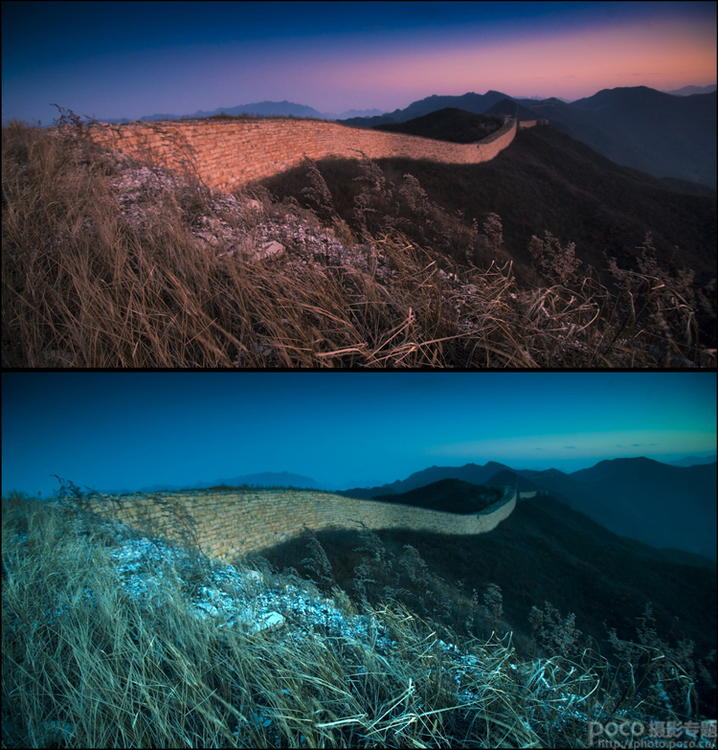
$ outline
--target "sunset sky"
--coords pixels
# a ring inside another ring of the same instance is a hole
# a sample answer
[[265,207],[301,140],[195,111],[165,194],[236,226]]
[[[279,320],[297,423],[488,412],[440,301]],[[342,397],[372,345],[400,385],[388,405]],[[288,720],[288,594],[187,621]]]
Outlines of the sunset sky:
[[99,119],[133,118],[160,113],[185,114],[262,101],[292,101],[335,115],[353,109],[395,110],[432,94],[451,95],[496,90],[515,97],[558,97],[572,101],[608,88],[645,85],[665,92],[689,85],[703,86],[716,83],[716,5],[712,2],[44,2],[2,2],[2,124],[14,119],[50,124],[58,112],[50,103]]
[[2,375],[2,489],[49,495],[59,486],[51,474],[95,490],[134,490],[155,484],[188,485],[262,472],[288,472],[311,477],[331,490],[388,483],[433,465],[450,466],[497,461],[518,469],[558,468],[569,473],[606,459],[643,456],[664,461],[716,454],[716,375],[712,373],[316,373],[110,373],[22,372]]

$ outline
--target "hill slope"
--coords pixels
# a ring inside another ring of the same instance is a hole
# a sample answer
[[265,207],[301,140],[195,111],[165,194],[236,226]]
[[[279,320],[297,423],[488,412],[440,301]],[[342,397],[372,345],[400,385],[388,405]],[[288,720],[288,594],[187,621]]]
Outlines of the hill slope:
[[685,97],[674,96],[645,87],[604,89],[593,96],[567,104],[554,100],[531,107],[537,116],[550,118],[553,124],[590,146],[617,163],[637,169],[659,177],[670,176],[707,185],[716,190],[716,92]]
[[591,97],[568,103],[554,97],[541,101],[509,97],[496,91],[489,91],[484,95],[470,93],[460,96],[431,96],[413,103],[406,108],[376,117],[364,117],[343,120],[348,125],[363,127],[405,122],[447,107],[457,108],[477,114],[501,112],[523,119],[547,118],[554,127],[585,143],[614,162],[639,170],[660,178],[667,177],[701,184],[716,190],[716,92],[686,96],[673,95],[642,86],[601,90]]
[[[446,599],[452,603],[446,608],[440,601],[434,615],[441,611],[454,628],[466,622],[472,588],[483,595],[491,582],[499,586],[503,597],[504,624],[515,632],[513,642],[521,652],[531,651],[529,616],[533,607],[543,608],[548,601],[564,616],[575,612],[575,624],[584,638],[591,636],[604,655],[610,655],[606,628],[616,628],[620,637],[635,638],[635,626],[647,603],[651,601],[660,632],[672,646],[684,638],[696,642],[696,656],[703,658],[715,647],[716,617],[716,568],[694,567],[669,561],[663,553],[618,536],[552,497],[521,500],[512,514],[490,533],[478,536],[454,537],[398,530],[376,532],[386,551],[371,545],[376,560],[389,561],[393,568],[370,563],[375,593],[404,586],[428,608],[430,601]],[[359,553],[367,549],[365,540],[352,531],[316,533],[340,586],[348,592],[354,591],[355,568],[366,558]],[[297,539],[262,553],[274,565],[309,570],[306,566],[306,539]],[[410,544],[426,564],[431,578],[399,578],[404,567],[398,562]],[[711,710],[714,694],[707,693],[704,710]],[[451,593],[451,586],[458,581],[464,594]]]
[[698,563],[704,565],[710,560],[716,561],[716,463],[683,467],[672,466],[644,458],[605,460],[590,468],[569,474],[553,469],[544,471],[516,470],[491,461],[484,466],[469,464],[462,467],[433,467],[381,488],[340,493],[350,497],[377,498],[381,496],[384,501],[397,501],[391,492],[405,492],[447,479],[492,486],[517,485],[519,490],[547,490],[563,502],[613,533],[658,549],[675,549],[704,557]]
[[[589,147],[552,127],[541,126],[518,132],[511,145],[486,164],[454,165],[406,159],[385,159],[376,161],[389,185],[400,188],[407,174],[416,178],[429,200],[451,217],[461,214],[466,233],[474,221],[481,228],[491,213],[502,218],[502,247],[490,254],[478,252],[471,258],[477,265],[488,266],[492,260],[513,262],[513,270],[521,284],[536,284],[536,265],[529,249],[533,235],[543,239],[545,231],[557,238],[562,247],[575,242],[575,257],[601,271],[603,283],[610,283],[607,258],[615,257],[620,268],[636,271],[646,236],[650,232],[658,263],[675,275],[680,271],[695,272],[693,291],[705,288],[708,302],[705,309],[698,304],[704,345],[715,346],[715,292],[709,285],[716,276],[716,196],[689,195],[652,176],[616,164]],[[362,231],[356,217],[356,201],[362,190],[360,166],[353,160],[332,160],[319,163],[339,216],[356,232]],[[301,204],[312,205],[301,191],[308,186],[303,167],[264,181],[264,185],[281,198],[295,197]],[[426,223],[426,214],[419,214],[411,220],[428,228],[427,237],[410,235],[413,239],[438,245],[444,237],[432,215],[432,226]],[[397,209],[394,198],[381,204],[375,200],[372,206],[378,221],[394,222]],[[466,258],[464,247],[447,247],[447,254]]]
[[614,532],[636,539],[659,548],[679,548],[716,559],[716,464],[681,467],[670,466],[645,458],[605,460],[591,468],[579,471],[563,478],[549,478],[533,477],[533,481],[563,495],[571,506],[595,519]]
[[384,131],[416,135],[432,139],[464,144],[476,142],[486,137],[500,128],[504,122],[503,116],[499,114],[487,115],[479,115],[456,108],[445,108],[402,123],[378,125],[373,129]]
[[395,493],[374,496],[372,500],[399,504],[457,514],[472,514],[482,511],[499,499],[502,493],[498,490],[488,488],[460,480],[447,478],[410,491],[399,494]]

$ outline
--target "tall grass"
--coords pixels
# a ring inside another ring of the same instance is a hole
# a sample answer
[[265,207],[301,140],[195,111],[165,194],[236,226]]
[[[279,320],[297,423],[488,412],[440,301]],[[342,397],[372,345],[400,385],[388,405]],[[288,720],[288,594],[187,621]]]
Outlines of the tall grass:
[[[265,564],[259,572],[239,561],[231,568],[206,559],[199,549],[181,549],[86,512],[81,497],[65,496],[50,504],[14,492],[3,499],[2,673],[3,747],[401,747],[586,747],[590,721],[647,721],[651,717],[681,719],[693,696],[686,683],[685,657],[664,648],[647,619],[640,645],[622,641],[624,661],[617,672],[593,649],[578,644],[573,621],[547,608],[535,616],[539,637],[548,639],[552,652],[519,659],[510,635],[462,636],[409,608],[394,596],[356,604],[333,583],[317,543],[309,546],[321,586],[332,591],[327,598],[316,583],[290,570],[278,573]],[[494,624],[501,620],[500,590],[489,589],[479,615]],[[262,629],[254,626],[268,607],[285,619],[281,627]],[[367,530],[367,559],[376,552],[376,541]]]
[[[222,197],[203,184],[189,156],[184,174],[168,174],[151,161],[136,161],[94,144],[78,117],[63,112],[56,128],[44,130],[14,121],[2,130],[3,365],[17,367],[612,367],[710,366],[715,352],[703,350],[696,334],[695,306],[687,280],[668,278],[654,261],[637,273],[615,269],[623,289],[610,293],[590,268],[579,274],[567,262],[567,250],[549,239],[536,241],[535,250],[545,273],[532,285],[518,284],[501,245],[500,216],[489,220],[483,228],[463,226],[430,202],[415,178],[393,190],[374,163],[363,159],[363,184],[351,223],[339,217],[319,171],[308,163],[310,187],[305,189],[306,207],[294,199],[280,203],[264,189]],[[256,260],[269,240],[280,241],[286,252],[269,260]],[[129,177],[138,181],[134,191],[117,187]],[[464,254],[450,253],[459,238]]]

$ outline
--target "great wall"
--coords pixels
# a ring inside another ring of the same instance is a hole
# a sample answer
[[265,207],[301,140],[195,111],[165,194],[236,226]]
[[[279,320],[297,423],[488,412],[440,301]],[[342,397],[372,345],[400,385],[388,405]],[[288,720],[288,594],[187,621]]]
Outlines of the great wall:
[[92,123],[87,129],[94,141],[141,159],[152,154],[160,165],[170,169],[181,169],[191,163],[201,179],[210,187],[228,192],[236,191],[250,183],[300,165],[305,157],[317,160],[328,157],[359,158],[362,151],[370,159],[397,157],[428,160],[454,164],[482,163],[492,159],[512,142],[519,127],[531,127],[544,121],[519,121],[509,117],[496,132],[477,142],[469,144],[456,144],[415,136],[377,131],[343,125],[335,122],[293,119],[268,118],[260,120],[191,120],[115,125]]
[[92,501],[90,507],[96,513],[137,528],[147,521],[152,523],[158,536],[181,542],[177,519],[188,513],[196,523],[197,540],[205,553],[210,557],[226,561],[279,544],[301,535],[306,527],[314,531],[329,529],[357,529],[359,520],[372,530],[397,528],[454,535],[471,535],[487,533],[511,515],[521,494],[507,487],[502,498],[477,514],[461,515],[368,500],[359,500],[308,490],[174,493],[151,495],[131,495]]

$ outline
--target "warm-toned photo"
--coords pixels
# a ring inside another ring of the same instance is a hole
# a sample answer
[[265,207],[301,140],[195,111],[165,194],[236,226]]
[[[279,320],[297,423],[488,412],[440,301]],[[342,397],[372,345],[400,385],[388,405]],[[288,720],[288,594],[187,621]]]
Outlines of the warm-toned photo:
[[75,3],[3,2],[2,196],[2,364],[14,368],[714,368],[716,364],[716,12],[715,3],[250,2]]

